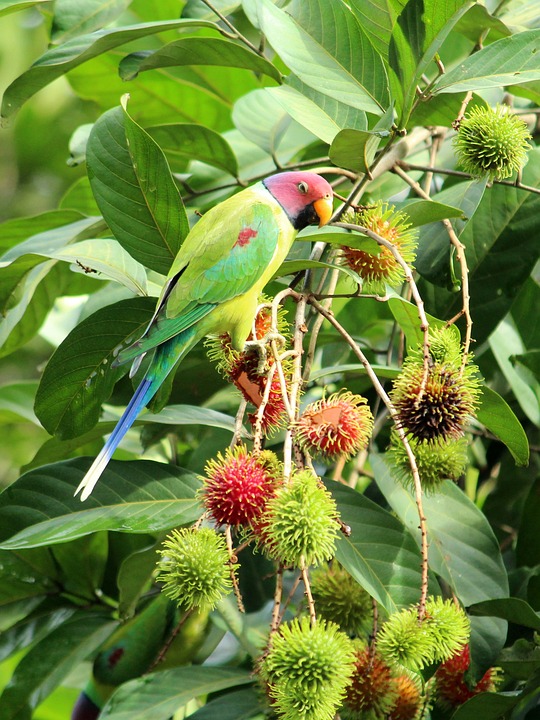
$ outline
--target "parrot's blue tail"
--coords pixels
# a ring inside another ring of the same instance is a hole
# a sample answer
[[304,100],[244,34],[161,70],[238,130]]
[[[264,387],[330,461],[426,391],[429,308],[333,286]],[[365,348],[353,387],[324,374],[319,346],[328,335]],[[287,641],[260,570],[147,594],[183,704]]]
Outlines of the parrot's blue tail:
[[145,376],[137,388],[126,409],[100,452],[94,461],[76,490],[75,495],[81,491],[81,501],[85,500],[91,493],[116,449],[144,406],[146,406],[154,396],[165,379],[180,359],[191,349],[198,339],[194,327],[192,327],[159,346]]

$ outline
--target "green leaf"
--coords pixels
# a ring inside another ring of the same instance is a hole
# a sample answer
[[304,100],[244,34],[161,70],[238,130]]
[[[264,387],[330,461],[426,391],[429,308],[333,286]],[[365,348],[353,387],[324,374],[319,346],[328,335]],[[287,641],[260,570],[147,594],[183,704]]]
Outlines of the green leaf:
[[244,136],[258,147],[272,155],[277,151],[280,142],[287,128],[290,124],[290,119],[277,100],[264,89],[257,89],[240,98],[234,105],[232,117],[235,125]]
[[50,2],[50,0],[0,0],[0,17],[5,15],[39,5],[43,3]]
[[224,413],[208,408],[182,404],[176,404],[174,405],[169,405],[156,414],[149,413],[141,416],[138,422],[159,423],[173,425],[201,425],[223,429],[235,432],[235,418]]
[[426,200],[413,200],[397,204],[398,209],[405,212],[409,220],[414,227],[420,226],[439,221],[444,219],[451,218],[463,218],[463,209],[439,202]]
[[345,265],[337,265],[320,261],[307,260],[297,260],[285,261],[275,273],[274,278],[295,274],[304,270],[311,269],[328,269],[340,271],[352,278],[354,282],[361,286],[362,282],[362,278],[354,271]]
[[[309,0],[298,7],[307,14],[293,18],[273,4],[270,0],[243,0],[243,7],[251,21],[261,29],[274,49],[291,70],[305,83],[316,90],[350,106],[379,115],[387,107],[389,100],[386,74],[382,60],[371,44],[355,17],[343,3],[329,3],[324,0]],[[349,38],[346,44],[338,42],[340,37]]]
[[34,424],[38,424],[37,418],[33,410],[33,403],[37,385],[36,381],[21,381],[0,387],[0,424],[6,424],[15,422],[28,421]]
[[442,75],[432,89],[433,93],[450,93],[474,90],[480,90],[507,85],[516,85],[540,79],[540,29],[532,29],[496,41],[462,61],[458,65]]
[[330,158],[335,165],[344,167],[357,172],[368,173],[382,138],[389,135],[389,131],[381,132],[373,132],[362,130],[343,129],[335,137],[330,148],[329,153]]
[[286,79],[286,84],[279,87],[266,88],[265,92],[271,95],[287,112],[296,121],[326,143],[330,143],[341,129],[348,128],[363,130],[367,129],[367,120],[365,112],[352,107],[321,93],[310,87],[291,74]]
[[200,124],[184,123],[151,126],[147,130],[149,135],[156,141],[166,154],[170,162],[175,161],[184,164],[189,161],[198,160],[219,168],[229,173],[235,177],[238,175],[238,163],[235,155],[229,144],[222,135]]
[[507,446],[518,466],[524,466],[528,464],[529,458],[529,445],[527,436],[521,424],[510,407],[500,395],[487,386],[482,386],[481,404],[476,414],[478,420],[492,433]]
[[131,0],[55,0],[51,39],[56,44],[64,42],[69,38],[93,31],[105,26],[117,18],[130,4]]
[[116,348],[130,338],[134,339],[142,333],[153,315],[155,301],[151,298],[136,298],[119,302],[101,309],[80,323],[66,338],[51,357],[44,371],[36,397],[35,410],[38,417],[50,434],[58,435],[62,439],[68,439],[82,434],[92,428],[98,421],[102,403],[109,399],[115,382],[127,372],[128,367],[111,368]]
[[158,542],[132,553],[121,563],[116,580],[119,591],[119,617],[129,617],[133,615],[138,601],[142,593],[146,591],[151,584],[156,568],[156,555]]
[[125,109],[115,108],[102,115],[95,124],[89,138],[87,149],[88,174],[95,198],[118,242],[137,260],[153,270],[166,274],[189,228],[182,201],[170,173],[167,162],[161,150],[145,131],[132,120],[127,113]]
[[536,643],[520,638],[511,647],[507,647],[502,650],[497,662],[498,666],[502,667],[506,675],[514,679],[526,681],[534,673],[540,669],[540,648]]
[[417,87],[422,81],[422,76],[429,73],[430,66],[434,65],[434,59],[452,29],[461,17],[473,4],[473,0],[409,0],[398,17],[392,31],[389,49],[389,63],[395,75],[391,83],[395,97],[402,99],[398,104],[400,111],[400,126],[406,126],[417,97]]
[[[332,375],[341,375],[353,377],[357,375],[366,375],[366,369],[362,364],[346,364],[331,366],[314,371],[310,373],[310,381],[314,381],[318,379]],[[399,376],[401,369],[396,367],[390,367],[386,365],[381,365],[371,364],[371,367],[379,378],[382,377],[393,380]]]
[[540,631],[540,615],[534,611],[532,607],[523,599],[512,597],[489,600],[474,604],[468,608],[468,612],[473,615],[480,616],[497,617],[518,625]]
[[242,669],[217,668],[206,666],[176,668],[155,673],[124,684],[117,690],[105,706],[100,716],[100,720],[147,720],[150,716],[154,720],[167,720],[183,705],[187,704],[191,699],[229,688],[252,683],[253,679],[250,673]]
[[256,54],[243,46],[229,40],[216,38],[184,38],[167,44],[155,51],[139,52],[128,55],[120,62],[119,69],[120,77],[124,80],[133,80],[140,72],[165,67],[170,67],[186,65],[214,65],[222,67],[232,67],[250,70],[255,73],[264,74],[281,83],[281,74],[275,66],[265,58]]
[[490,336],[489,343],[491,349],[503,374],[508,382],[522,410],[536,426],[540,428],[540,384],[527,368],[513,365],[510,359],[515,353],[520,353],[525,349],[520,336],[512,320],[508,318],[501,322]]
[[297,241],[318,242],[323,242],[332,244],[343,245],[357,249],[361,249],[372,254],[378,254],[380,251],[380,246],[376,241],[360,233],[350,231],[339,228],[328,227],[324,231],[307,229],[297,236]]
[[61,625],[73,615],[76,607],[55,607],[45,601],[8,629],[3,630],[0,636],[0,662],[21,650],[43,638],[53,630]]
[[452,720],[485,720],[504,720],[510,710],[515,707],[519,701],[519,697],[506,695],[499,693],[483,693],[474,696],[468,700],[456,710],[452,716]]
[[31,68],[13,81],[4,93],[1,109],[1,117],[5,121],[16,113],[24,103],[38,91],[54,80],[83,63],[114,48],[137,39],[169,30],[184,28],[189,29],[203,27],[218,29],[213,22],[185,19],[151,22],[97,31],[74,38],[59,46],[50,49],[34,62]]
[[325,484],[335,498],[342,522],[351,528],[351,537],[341,536],[338,542],[336,558],[341,563],[360,585],[366,589],[385,609],[390,614],[400,608],[418,602],[421,584],[419,551],[413,539],[398,519],[361,494],[331,480],[326,480]]
[[540,380],[540,350],[531,350],[516,355],[510,358],[513,363],[522,365],[527,368],[533,373],[537,380]]
[[[395,296],[388,299],[388,306],[400,328],[405,335],[408,348],[415,348],[422,345],[424,340],[424,333],[421,328],[421,324],[417,305],[398,296]],[[439,328],[447,326],[445,322],[431,316],[427,314],[427,319],[430,327]],[[450,332],[452,332],[459,343],[460,337],[458,328],[452,324]]]
[[384,58],[388,59],[389,46],[391,34],[397,17],[408,0],[349,0],[349,4],[375,48]]
[[28,651],[16,668],[9,683],[0,697],[3,720],[15,720],[24,717],[24,713],[32,710],[59,685],[70,672],[105,640],[117,624],[108,618],[82,611],[74,615],[52,631]]
[[[456,593],[459,599],[466,605],[508,595],[508,580],[497,541],[486,518],[482,513],[455,484],[448,480],[443,483],[437,493],[423,498],[424,513],[426,517],[429,542],[429,567],[444,579]],[[413,496],[393,477],[391,465],[381,455],[371,455],[371,461],[377,483],[390,505],[419,541],[418,512]]]
[[75,539],[94,532],[109,530],[132,533],[154,533],[192,522],[200,516],[201,509],[196,494],[201,484],[194,476],[179,468],[150,461],[111,461],[90,498],[83,503],[73,493],[90,465],[89,458],[76,458],[30,471],[0,494],[0,536],[2,547],[7,549],[46,546]]
[[0,565],[2,573],[2,581],[0,585],[0,607],[4,608],[12,603],[30,598],[39,598],[55,591],[54,582],[36,560],[36,553],[32,551],[16,552],[0,551]]
[[59,205],[59,209],[65,209],[76,210],[84,215],[91,216],[99,215],[99,209],[95,201],[87,175],[80,178],[71,185],[60,200]]
[[538,532],[538,519],[540,511],[540,478],[537,478],[532,484],[524,503],[516,546],[516,560],[518,567],[527,566],[533,568],[540,564],[540,536]]
[[222,695],[210,701],[190,716],[191,720],[248,720],[251,718],[259,717],[264,713],[265,709],[261,704],[261,699],[259,694],[256,690],[250,689],[245,690],[240,690]]

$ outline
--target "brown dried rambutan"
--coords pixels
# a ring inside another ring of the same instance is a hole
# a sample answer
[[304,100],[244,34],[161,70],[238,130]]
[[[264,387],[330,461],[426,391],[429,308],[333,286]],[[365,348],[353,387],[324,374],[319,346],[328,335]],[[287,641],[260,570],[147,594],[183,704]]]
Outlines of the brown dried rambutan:
[[258,520],[265,510],[268,500],[275,495],[281,473],[279,462],[273,452],[265,451],[257,455],[250,453],[244,445],[238,445],[232,450],[228,448],[224,456],[219,452],[216,459],[210,459],[205,468],[206,476],[203,481],[202,495],[205,506],[218,525],[225,524],[236,526],[247,526]]
[[[379,200],[374,206],[370,206],[355,213],[350,211],[343,216],[343,222],[355,224],[366,228],[376,233],[393,244],[399,252],[404,261],[409,265],[415,261],[418,232],[415,228],[411,229],[407,215],[386,202]],[[341,246],[342,261],[363,278],[363,291],[373,293],[384,293],[386,284],[395,287],[401,285],[405,277],[403,269],[388,248],[380,246],[378,253],[374,254],[361,249],[348,246]]]
[[368,647],[361,647],[356,651],[355,658],[354,671],[344,699],[344,704],[340,711],[343,720],[355,720],[360,717],[368,717],[385,718],[395,705],[397,698],[397,691],[392,672],[390,668],[378,654],[372,654]]
[[373,429],[373,416],[365,398],[347,391],[340,391],[326,399],[322,399],[307,406],[294,427],[295,437],[302,448],[311,453],[331,459],[344,455],[350,457],[366,447]]
[[480,392],[476,366],[472,365],[470,360],[461,368],[462,355],[459,340],[451,327],[429,330],[431,363],[429,367],[425,386],[421,392],[424,373],[423,357],[421,348],[412,350],[404,363],[401,373],[394,383],[390,396],[398,413],[398,421],[407,433],[419,441],[434,441],[438,439],[459,438],[469,417],[475,413]]
[[475,695],[484,692],[491,692],[495,691],[496,672],[494,668],[488,669],[480,680],[472,686],[466,680],[470,667],[470,646],[467,644],[451,658],[440,665],[435,674],[436,690],[436,703],[444,707],[458,707]]

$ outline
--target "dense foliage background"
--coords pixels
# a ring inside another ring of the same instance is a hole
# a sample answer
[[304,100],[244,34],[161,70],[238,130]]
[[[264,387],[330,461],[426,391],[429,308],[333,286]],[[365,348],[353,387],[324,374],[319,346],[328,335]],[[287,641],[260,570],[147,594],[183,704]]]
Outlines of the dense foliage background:
[[[0,716],[6,720],[65,718],[91,672],[91,659],[120,623],[140,614],[155,591],[155,553],[168,529],[195,522],[202,513],[197,491],[206,462],[231,443],[240,396],[208,359],[201,343],[181,365],[158,414],[144,413],[124,442],[115,461],[84,506],[72,493],[133,390],[125,369],[104,364],[115,346],[146,326],[175,251],[161,233],[166,224],[179,246],[187,227],[181,202],[170,203],[173,176],[190,220],[246,185],[280,169],[314,169],[328,177],[340,197],[368,205],[382,199],[405,208],[419,233],[416,303],[408,285],[379,298],[357,296],[354,273],[344,271],[332,253],[347,231],[309,229],[267,291],[271,298],[294,280],[297,291],[317,291],[320,303],[352,337],[350,342],[308,305],[303,404],[343,387],[366,396],[377,420],[369,451],[345,463],[317,463],[352,534],[340,538],[336,557],[388,615],[419,600],[422,582],[417,509],[413,496],[398,483],[387,449],[391,422],[355,348],[360,349],[388,391],[408,347],[422,346],[421,299],[432,325],[454,318],[466,345],[471,331],[475,360],[484,379],[481,407],[467,431],[469,466],[457,485],[447,479],[437,493],[425,497],[431,592],[454,593],[473,618],[471,650],[476,678],[494,664],[503,669],[497,694],[481,694],[456,710],[426,709],[426,717],[535,718],[540,694],[540,560],[538,459],[540,415],[539,235],[540,231],[540,168],[536,134],[540,83],[540,15],[537,4],[518,0],[478,3],[467,0],[278,0],[187,0],[1,0],[0,7],[2,122],[0,141],[0,358],[1,477],[8,488],[0,496],[0,684]],[[248,549],[242,552],[240,583],[247,613],[239,613],[232,595],[196,628],[192,650],[119,690],[101,715],[109,719],[180,716],[198,709],[194,718],[256,718],[265,710],[263,697],[250,688],[252,661],[264,645],[275,591],[271,563]],[[472,178],[456,165],[452,123],[466,111],[472,107],[506,103],[523,117],[533,137],[523,173],[500,183]],[[267,446],[281,454],[284,429],[268,438]],[[285,304],[293,327],[297,305],[289,298]],[[143,218],[133,210],[142,206],[152,209]]]

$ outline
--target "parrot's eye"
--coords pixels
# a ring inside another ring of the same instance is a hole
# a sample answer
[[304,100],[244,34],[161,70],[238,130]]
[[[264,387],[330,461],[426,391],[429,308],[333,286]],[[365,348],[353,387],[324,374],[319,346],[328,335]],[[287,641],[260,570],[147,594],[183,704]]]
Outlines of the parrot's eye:
[[297,186],[299,191],[303,194],[307,194],[309,187],[307,183],[303,181],[300,181]]

